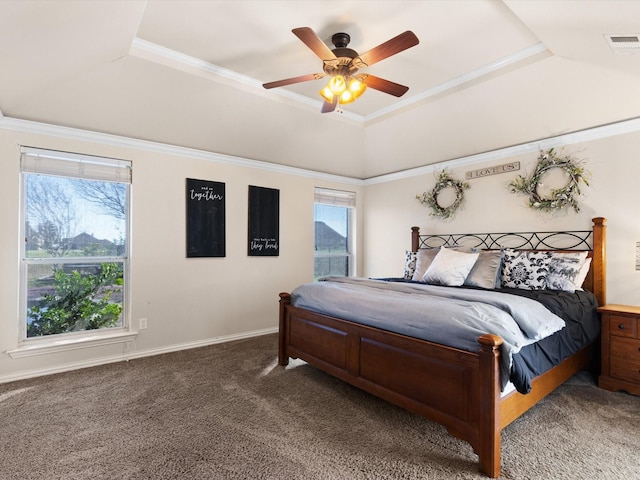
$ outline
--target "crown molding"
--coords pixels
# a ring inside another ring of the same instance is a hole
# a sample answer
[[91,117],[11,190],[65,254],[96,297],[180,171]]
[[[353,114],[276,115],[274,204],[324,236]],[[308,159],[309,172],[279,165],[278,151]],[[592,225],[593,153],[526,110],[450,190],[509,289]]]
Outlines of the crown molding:
[[0,121],[0,128],[3,129],[28,133],[45,135],[65,139],[94,143],[122,148],[133,149],[168,155],[178,156],[254,169],[266,170],[272,172],[311,178],[318,180],[361,186],[363,181],[356,178],[324,173],[310,170],[267,162],[189,148],[109,134],[18,119],[3,117]]
[[634,118],[559,135],[476,154],[444,161],[433,164],[384,175],[364,179],[364,186],[371,185],[404,179],[432,173],[443,169],[456,168],[482,163],[487,163],[517,156],[568,145],[586,142],[633,132],[640,131],[640,117]]
[[312,178],[316,180],[346,184],[360,187],[405,179],[432,173],[439,170],[491,162],[548,149],[640,131],[640,117],[633,118],[515,145],[467,156],[456,158],[398,172],[362,179],[331,174],[228,155],[120,136],[0,116],[0,129],[43,135],[72,140],[94,143],[122,148],[134,149],[175,156],[179,156],[290,175]]

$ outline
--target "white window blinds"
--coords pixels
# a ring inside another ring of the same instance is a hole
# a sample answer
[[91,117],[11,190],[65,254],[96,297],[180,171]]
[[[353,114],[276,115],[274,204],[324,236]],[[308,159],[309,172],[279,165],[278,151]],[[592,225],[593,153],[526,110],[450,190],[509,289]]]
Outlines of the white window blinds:
[[132,166],[130,161],[49,150],[40,149],[29,147],[21,147],[21,168],[23,172],[98,180],[123,183],[132,183]]
[[354,208],[356,205],[356,193],[352,192],[329,189],[321,188],[315,188],[315,203],[345,207],[350,208]]

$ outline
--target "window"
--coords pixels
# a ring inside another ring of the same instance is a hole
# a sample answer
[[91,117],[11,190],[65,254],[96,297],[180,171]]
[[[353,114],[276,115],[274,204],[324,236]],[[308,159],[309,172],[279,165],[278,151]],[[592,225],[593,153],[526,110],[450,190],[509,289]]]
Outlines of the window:
[[24,241],[21,256],[21,324],[22,340],[64,335],[77,335],[88,330],[113,329],[126,327],[126,309],[129,239],[128,229],[131,164],[126,161],[95,157],[23,147],[21,153],[22,191],[22,224]]
[[352,228],[355,205],[355,193],[334,190],[315,188],[315,197],[314,214],[315,236],[314,278],[327,275],[349,276],[355,274],[355,266],[353,260],[353,237]]

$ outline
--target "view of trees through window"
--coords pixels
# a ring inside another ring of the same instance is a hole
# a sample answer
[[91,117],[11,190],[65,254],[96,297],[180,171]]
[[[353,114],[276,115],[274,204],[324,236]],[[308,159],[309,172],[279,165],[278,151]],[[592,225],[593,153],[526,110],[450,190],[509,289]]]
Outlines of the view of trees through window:
[[123,183],[25,173],[25,243],[24,260],[26,271],[26,337],[32,337],[112,327],[123,326],[124,293],[127,223],[127,184]]
[[315,234],[314,278],[328,275],[349,276],[350,269],[349,208],[345,207],[316,203],[314,208]]

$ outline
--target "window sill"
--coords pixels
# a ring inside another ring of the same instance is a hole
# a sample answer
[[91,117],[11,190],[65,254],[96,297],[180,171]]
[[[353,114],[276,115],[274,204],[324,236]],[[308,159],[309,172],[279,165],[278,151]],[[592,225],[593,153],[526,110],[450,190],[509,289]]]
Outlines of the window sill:
[[69,338],[25,344],[15,349],[6,351],[11,358],[21,358],[63,352],[79,349],[112,344],[128,343],[133,341],[138,333],[129,331],[109,334],[97,334],[69,339]]

